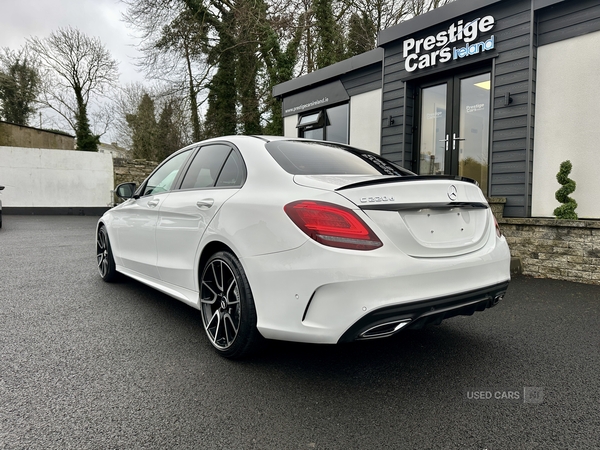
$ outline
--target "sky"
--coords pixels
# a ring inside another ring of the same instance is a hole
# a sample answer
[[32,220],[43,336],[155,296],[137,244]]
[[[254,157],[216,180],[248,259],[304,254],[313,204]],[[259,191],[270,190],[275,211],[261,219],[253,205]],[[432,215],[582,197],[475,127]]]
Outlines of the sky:
[[46,37],[53,31],[61,27],[73,26],[77,28],[85,34],[91,37],[98,37],[114,58],[119,62],[120,80],[121,85],[136,81],[143,81],[143,75],[138,72],[134,64],[135,59],[139,54],[136,48],[137,41],[132,30],[128,28],[121,18],[122,13],[126,11],[126,6],[119,0],[0,0],[0,47],[8,47],[14,50],[21,48],[30,36]]

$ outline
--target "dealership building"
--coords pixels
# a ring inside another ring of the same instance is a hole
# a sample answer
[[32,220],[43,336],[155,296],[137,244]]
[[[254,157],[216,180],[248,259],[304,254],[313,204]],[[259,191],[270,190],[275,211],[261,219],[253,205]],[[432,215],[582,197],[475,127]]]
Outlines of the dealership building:
[[488,197],[506,197],[504,217],[552,217],[557,203],[553,195],[560,186],[555,178],[561,162],[569,159],[574,164],[570,177],[578,183],[573,196],[579,204],[577,211],[580,218],[600,218],[600,206],[594,194],[600,190],[600,0],[457,0],[447,5],[380,32],[376,49],[276,86],[272,94],[282,100],[285,136],[314,138],[345,143],[376,152],[419,174],[447,174],[475,178]]

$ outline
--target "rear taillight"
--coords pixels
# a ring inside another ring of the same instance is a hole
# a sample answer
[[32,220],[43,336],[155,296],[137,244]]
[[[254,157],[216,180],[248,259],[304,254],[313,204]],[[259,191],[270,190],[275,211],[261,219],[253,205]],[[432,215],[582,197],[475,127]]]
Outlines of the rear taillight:
[[496,232],[498,238],[500,238],[502,235],[502,233],[499,226],[495,216],[494,215],[494,220]]
[[375,234],[356,213],[347,208],[329,203],[304,200],[287,204],[284,208],[285,212],[300,229],[310,237],[321,244],[333,247],[357,250],[371,250],[381,247],[382,243]]

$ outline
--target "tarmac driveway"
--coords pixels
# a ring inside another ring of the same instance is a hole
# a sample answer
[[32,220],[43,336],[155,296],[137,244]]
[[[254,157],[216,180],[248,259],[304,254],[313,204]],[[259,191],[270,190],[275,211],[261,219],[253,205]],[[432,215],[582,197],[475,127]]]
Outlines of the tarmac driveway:
[[325,346],[273,343],[265,353],[246,362],[230,362],[215,355],[203,333],[200,313],[134,281],[104,284],[95,270],[94,217],[67,216],[6,216],[0,235],[0,449],[404,449],[596,449],[600,446],[600,286],[518,277],[513,280],[506,297],[497,307],[470,317],[455,317],[434,328],[402,333],[390,339],[338,346]]

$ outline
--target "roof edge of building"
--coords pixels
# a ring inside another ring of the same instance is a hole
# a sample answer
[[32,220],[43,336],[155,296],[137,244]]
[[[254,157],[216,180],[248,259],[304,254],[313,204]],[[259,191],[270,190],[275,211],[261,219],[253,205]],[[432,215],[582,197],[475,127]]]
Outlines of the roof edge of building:
[[279,84],[273,87],[272,93],[274,97],[279,97],[310,86],[321,83],[330,79],[361,68],[374,64],[383,62],[383,49],[379,48],[374,49],[347,59],[310,73]]

